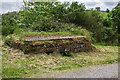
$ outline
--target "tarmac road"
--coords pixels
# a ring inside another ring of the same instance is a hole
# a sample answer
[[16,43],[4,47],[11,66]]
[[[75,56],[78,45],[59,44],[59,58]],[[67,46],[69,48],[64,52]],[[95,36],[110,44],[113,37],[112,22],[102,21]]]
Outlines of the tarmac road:
[[41,74],[43,75],[39,74],[41,73],[35,74],[32,76],[30,77],[33,78],[118,78],[118,64],[117,63],[115,64],[109,64],[99,65],[87,67],[80,68],[67,70],[61,71],[55,71],[45,74]]
[[76,72],[76,70],[74,71],[70,71],[63,73],[61,73],[63,74],[57,77],[60,78],[118,78],[118,64],[108,64],[106,65],[93,66],[86,68],[88,67],[79,70],[79,68]]

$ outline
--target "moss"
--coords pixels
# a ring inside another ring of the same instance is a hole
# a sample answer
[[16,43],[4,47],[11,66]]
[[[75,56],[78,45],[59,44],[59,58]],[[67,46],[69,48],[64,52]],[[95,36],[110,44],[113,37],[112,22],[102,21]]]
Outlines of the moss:
[[35,41],[31,42],[32,45],[36,45],[47,44],[54,44],[54,41]]
[[70,43],[70,40],[62,40],[63,44]]
[[85,51],[89,51],[90,48],[91,50],[91,43],[89,39],[87,38],[77,38],[75,37],[71,39],[63,39],[47,40],[43,40],[39,41],[41,40],[35,41],[25,41],[25,38],[22,39],[22,38],[17,35],[11,35],[6,37],[6,41],[5,42],[9,44],[9,46],[16,48],[18,48],[24,51],[24,53],[34,52],[38,53],[43,52],[53,52],[55,51],[60,52],[64,52],[65,55],[66,53],[69,54],[71,52],[78,52]]
[[25,37],[23,38],[28,37],[32,37],[37,36],[44,37],[57,36],[70,36],[74,35],[69,32],[45,32],[41,31],[43,32],[26,32],[28,33],[24,32],[19,35],[21,37]]

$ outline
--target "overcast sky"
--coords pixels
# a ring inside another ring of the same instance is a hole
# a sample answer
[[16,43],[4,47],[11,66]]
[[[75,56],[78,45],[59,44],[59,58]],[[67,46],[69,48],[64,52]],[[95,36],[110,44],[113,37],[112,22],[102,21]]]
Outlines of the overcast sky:
[[[101,10],[106,10],[108,7],[110,10],[115,7],[120,0],[57,0],[62,2],[66,1],[73,2],[71,1],[76,1],[80,3],[84,3],[87,9],[98,7],[101,7]],[[24,0],[0,0],[0,14],[9,12],[14,11],[19,11],[21,6],[23,5],[22,1]]]

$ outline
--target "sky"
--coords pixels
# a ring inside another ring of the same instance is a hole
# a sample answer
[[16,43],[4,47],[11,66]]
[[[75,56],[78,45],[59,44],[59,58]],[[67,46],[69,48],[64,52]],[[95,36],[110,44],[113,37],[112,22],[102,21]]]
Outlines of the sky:
[[[111,10],[115,7],[120,0],[57,0],[62,2],[66,1],[73,2],[71,1],[76,1],[80,3],[84,3],[87,9],[98,7],[102,8],[100,9],[102,10],[106,10],[107,8]],[[23,0],[0,0],[0,14],[1,14],[14,11],[19,11],[21,7],[23,4]]]

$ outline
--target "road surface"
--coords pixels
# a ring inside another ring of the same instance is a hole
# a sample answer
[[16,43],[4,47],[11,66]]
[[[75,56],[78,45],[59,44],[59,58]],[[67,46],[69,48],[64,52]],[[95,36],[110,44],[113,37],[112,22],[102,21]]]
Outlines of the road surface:
[[58,78],[118,78],[118,64],[109,64],[107,65],[102,65],[91,67],[93,66],[90,67],[81,69],[76,71],[77,70],[73,71],[69,71],[65,73],[61,74],[63,75],[58,76]]
[[118,64],[104,64],[106,65],[101,65],[86,67],[80,68],[68,70],[60,71],[54,71],[49,73],[43,74],[42,75],[39,73],[32,75],[31,78],[118,78]]

